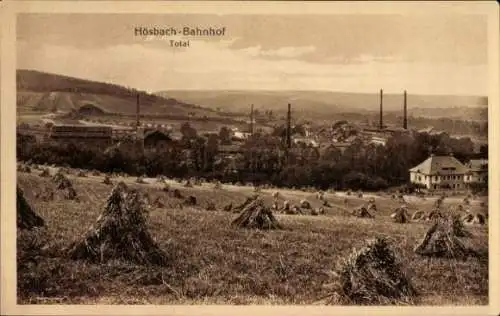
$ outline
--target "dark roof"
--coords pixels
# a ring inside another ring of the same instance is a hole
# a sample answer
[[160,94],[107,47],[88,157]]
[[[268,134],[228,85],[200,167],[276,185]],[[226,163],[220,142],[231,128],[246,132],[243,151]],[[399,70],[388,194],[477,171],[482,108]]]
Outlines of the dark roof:
[[154,139],[166,140],[171,141],[172,139],[169,135],[160,131],[156,130],[154,131],[152,131],[145,134],[144,137],[145,141],[147,139],[156,138]]
[[467,165],[470,169],[475,171],[484,170],[488,168],[488,160],[486,159],[471,159],[468,163]]
[[440,173],[445,173],[449,172],[448,168],[454,168],[452,171],[455,173],[464,174],[470,170],[458,160],[454,157],[449,155],[447,156],[436,156],[432,155],[424,161],[418,165],[414,167],[409,170],[411,172],[418,172],[423,174],[430,175]]

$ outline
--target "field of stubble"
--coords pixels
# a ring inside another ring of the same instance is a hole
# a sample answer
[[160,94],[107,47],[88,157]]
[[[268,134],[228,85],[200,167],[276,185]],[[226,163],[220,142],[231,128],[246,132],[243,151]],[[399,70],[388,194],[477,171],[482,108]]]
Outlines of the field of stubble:
[[[325,195],[334,207],[326,209],[326,215],[275,215],[286,228],[280,231],[260,231],[234,228],[229,224],[237,214],[220,211],[227,203],[240,204],[254,191],[251,187],[223,186],[222,190],[215,191],[210,184],[188,188],[175,184],[184,195],[197,196],[199,207],[178,209],[175,200],[160,190],[160,184],[134,184],[135,178],[123,179],[154,197],[163,195],[168,208],[151,208],[148,222],[150,233],[170,258],[167,267],[146,267],[119,261],[97,264],[69,260],[61,256],[60,250],[85,233],[101,213],[112,186],[101,184],[102,177],[79,178],[69,175],[81,201],[77,202],[57,198],[53,201],[45,202],[35,197],[35,193],[55,186],[48,178],[41,178],[35,173],[18,173],[18,183],[36,212],[45,219],[46,227],[29,232],[18,231],[18,257],[23,249],[45,249],[29,262],[18,260],[18,304],[297,304],[314,304],[330,292],[327,285],[332,281],[331,271],[335,269],[338,259],[350,253],[352,249],[363,246],[366,240],[381,235],[388,236],[400,262],[419,293],[418,304],[433,305],[488,304],[488,226],[467,228],[473,233],[472,244],[483,252],[482,256],[463,261],[437,258],[424,258],[414,253],[413,248],[422,237],[429,225],[425,223],[398,224],[391,222],[390,214],[399,204],[386,196],[376,196],[377,211],[375,219],[364,219],[345,216],[342,196],[329,194]],[[320,205],[312,193],[287,190],[278,190],[293,203],[306,197],[315,207]],[[430,209],[433,199],[410,201],[410,209]],[[366,200],[350,197],[349,207],[364,204]],[[218,211],[207,211],[202,208],[209,202],[215,202]],[[263,191],[266,201],[272,202],[271,191]],[[450,200],[445,200],[445,207],[451,204]]]

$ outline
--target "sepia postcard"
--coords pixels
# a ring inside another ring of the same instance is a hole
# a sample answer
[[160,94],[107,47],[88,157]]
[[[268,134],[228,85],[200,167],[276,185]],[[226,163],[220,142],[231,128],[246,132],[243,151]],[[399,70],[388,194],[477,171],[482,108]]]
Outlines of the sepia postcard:
[[1,315],[137,315],[203,315],[266,314],[307,315],[375,313],[380,314],[499,315],[499,295],[499,215],[498,128],[499,12],[496,2],[260,2],[8,1],[1,4],[1,301]]

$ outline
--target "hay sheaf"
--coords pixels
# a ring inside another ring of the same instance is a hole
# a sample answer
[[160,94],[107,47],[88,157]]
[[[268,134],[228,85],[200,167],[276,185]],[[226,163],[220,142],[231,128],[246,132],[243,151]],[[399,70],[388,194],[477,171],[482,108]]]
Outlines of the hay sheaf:
[[360,207],[353,210],[352,209],[351,215],[356,217],[365,218],[374,218],[374,216],[370,213],[368,211],[365,207]]
[[371,240],[361,249],[355,250],[346,258],[340,261],[337,269],[334,273],[336,279],[334,285],[334,293],[330,295],[330,303],[348,305],[375,305],[398,304],[413,304],[418,294],[408,277],[397,261],[396,255],[390,247],[388,241],[384,238],[379,237]]
[[[222,183],[220,181],[216,181],[218,182],[215,182],[214,186],[214,190],[221,190],[222,188]],[[198,185],[201,185],[201,181],[200,184]]]
[[478,213],[471,213],[469,212],[462,216],[461,221],[462,223],[470,225],[478,224],[479,225],[484,225],[486,222],[486,217],[484,214]]
[[107,185],[111,185],[112,183],[111,178],[107,175],[106,174],[102,182],[103,183]]
[[409,221],[409,216],[406,207],[399,207],[391,214],[391,218],[392,218],[394,222],[399,223],[408,223]]
[[98,218],[96,222],[81,239],[71,244],[67,249],[67,255],[74,260],[85,260],[102,263],[114,259],[120,259],[134,262],[138,264],[144,264],[165,265],[167,262],[167,256],[158,246],[147,230],[145,211],[138,192],[130,189],[124,183],[120,182],[113,189],[107,200],[106,206],[103,212]]
[[39,175],[41,177],[50,177],[50,173],[48,169],[46,168],[44,168]]
[[423,256],[429,256],[451,258],[464,258],[471,255],[473,256],[477,253],[473,248],[468,248],[460,238],[471,236],[460,223],[462,222],[455,217],[453,218],[448,218],[435,221],[425,234],[422,240],[415,246],[414,251],[416,253]]
[[257,195],[255,195],[253,196],[247,197],[245,201],[239,205],[232,207],[232,211],[233,213],[237,213],[241,211],[251,203],[255,200],[257,199]]
[[24,197],[24,193],[21,188],[17,187],[17,202],[16,200],[17,207],[16,212],[17,210],[17,227],[21,229],[31,229],[35,227],[41,227],[45,225],[44,219],[37,214],[35,212]]
[[70,180],[64,175],[62,171],[58,171],[53,177],[52,180],[55,184],[57,190],[63,191],[63,195],[65,199],[70,200],[77,200],[77,194]]
[[231,225],[236,227],[262,229],[282,229],[282,226],[277,220],[274,216],[270,208],[266,207],[263,200],[261,198],[257,198],[250,202],[242,211],[239,216],[232,221]]
[[428,212],[421,211],[419,210],[415,211],[411,218],[411,220],[418,221],[434,221],[441,220],[445,218],[440,209],[434,209]]

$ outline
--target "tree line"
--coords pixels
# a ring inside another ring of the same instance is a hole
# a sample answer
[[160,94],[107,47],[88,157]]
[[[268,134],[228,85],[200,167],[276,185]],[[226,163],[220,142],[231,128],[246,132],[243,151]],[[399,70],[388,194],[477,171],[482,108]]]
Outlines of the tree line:
[[[182,139],[173,141],[163,150],[128,151],[117,148],[104,151],[87,146],[73,144],[37,143],[30,138],[18,137],[17,146],[18,160],[29,161],[39,164],[53,164],[75,168],[94,169],[104,172],[124,172],[134,176],[145,175],[152,177],[163,175],[175,178],[202,177],[208,180],[214,179],[227,183],[240,183],[269,184],[284,187],[315,187],[319,189],[346,189],[371,191],[387,189],[389,187],[409,185],[409,169],[425,160],[432,153],[439,155],[452,153],[459,160],[464,163],[473,158],[487,158],[488,146],[482,146],[480,154],[473,154],[475,144],[468,138],[455,139],[445,135],[430,135],[422,132],[413,136],[401,135],[390,138],[385,146],[366,144],[358,140],[342,151],[332,145],[320,148],[299,144],[287,149],[283,137],[256,133],[243,143],[232,143],[227,128],[222,128],[220,133],[201,136],[187,123],[181,129]],[[233,146],[240,151],[229,158],[222,155],[220,150],[223,145]]]

